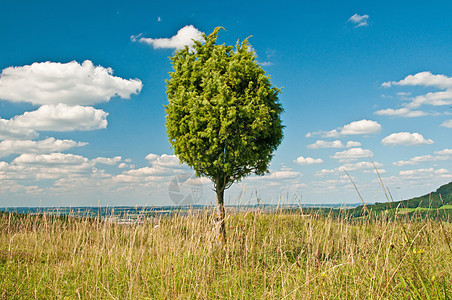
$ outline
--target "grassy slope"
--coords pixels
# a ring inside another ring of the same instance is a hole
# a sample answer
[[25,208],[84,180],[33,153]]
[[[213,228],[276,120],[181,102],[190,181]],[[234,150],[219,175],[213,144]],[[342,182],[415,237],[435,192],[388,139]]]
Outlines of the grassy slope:
[[[399,213],[420,213],[421,216],[452,216],[452,182],[442,186],[432,193],[406,200],[400,201],[381,203],[376,203],[371,205],[367,205],[367,209],[377,213],[388,211],[395,211],[396,207]],[[363,206],[358,206],[354,211],[354,215],[357,216],[362,215],[363,211]]]
[[412,298],[444,298],[452,296],[452,224],[445,222],[426,220],[373,218],[350,219],[343,215],[339,217],[321,216],[312,213],[286,214],[279,213],[264,214],[257,211],[230,215],[227,220],[228,232],[228,244],[221,248],[215,245],[211,213],[189,216],[180,216],[152,219],[140,226],[121,226],[97,220],[27,216],[18,217],[10,214],[0,214],[0,299],[66,298],[75,299],[184,299],[188,298],[213,299],[315,299]]

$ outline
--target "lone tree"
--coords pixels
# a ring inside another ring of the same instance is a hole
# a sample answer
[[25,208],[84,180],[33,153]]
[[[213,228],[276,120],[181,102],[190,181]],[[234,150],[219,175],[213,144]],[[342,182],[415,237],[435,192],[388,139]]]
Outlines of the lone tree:
[[197,176],[205,176],[212,180],[217,198],[217,207],[216,226],[218,242],[224,244],[226,240],[224,200],[224,191],[236,181],[252,173],[262,175],[268,172],[268,167],[274,152],[282,141],[283,135],[283,126],[280,117],[283,109],[278,100],[279,89],[271,85],[269,78],[259,65],[247,39],[241,43],[237,42],[235,52],[232,46],[216,45],[219,28],[218,26],[209,36],[203,35],[205,42],[194,41],[194,46],[177,51],[171,60],[174,71],[170,73],[170,78],[167,82],[167,94],[169,102],[165,107],[166,113],[166,126],[169,140],[181,162],[186,163],[196,171]]

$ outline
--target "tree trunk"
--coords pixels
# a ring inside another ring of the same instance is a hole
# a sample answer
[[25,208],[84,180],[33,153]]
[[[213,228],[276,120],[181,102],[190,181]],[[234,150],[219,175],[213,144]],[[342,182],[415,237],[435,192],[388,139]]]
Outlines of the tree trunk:
[[224,197],[224,189],[221,188],[216,190],[217,198],[217,211],[215,221],[215,226],[217,238],[217,244],[221,246],[224,246],[226,242],[226,237],[225,218]]

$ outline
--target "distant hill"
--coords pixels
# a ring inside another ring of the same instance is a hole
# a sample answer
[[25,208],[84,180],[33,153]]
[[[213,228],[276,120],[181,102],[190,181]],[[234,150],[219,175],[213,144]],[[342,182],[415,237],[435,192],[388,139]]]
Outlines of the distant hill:
[[[371,205],[367,205],[367,209],[377,213],[382,211],[393,210],[398,207],[402,212],[406,212],[410,213],[416,210],[426,212],[440,208],[448,211],[452,211],[452,182],[451,182],[440,187],[435,191],[425,195],[406,200],[390,202],[380,203],[376,203]],[[355,215],[360,215],[363,211],[363,206],[358,206],[355,210]]]

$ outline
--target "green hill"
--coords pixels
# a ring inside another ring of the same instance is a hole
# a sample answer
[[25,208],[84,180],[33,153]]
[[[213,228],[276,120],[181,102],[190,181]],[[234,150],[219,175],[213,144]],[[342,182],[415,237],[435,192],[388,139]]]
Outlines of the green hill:
[[[435,191],[425,195],[406,200],[398,201],[372,204],[367,206],[367,210],[378,213],[394,210],[397,208],[399,213],[414,213],[415,211],[419,212],[423,215],[429,214],[429,212],[441,210],[441,214],[452,215],[452,182],[440,187]],[[354,215],[362,215],[364,211],[363,206],[358,206],[354,211]]]

